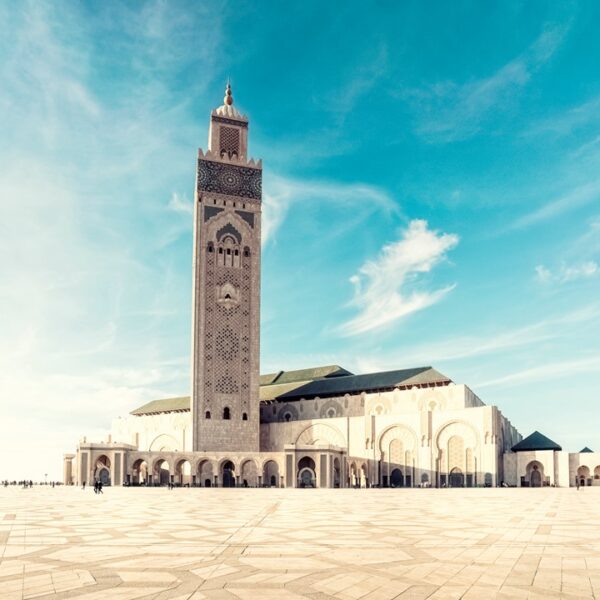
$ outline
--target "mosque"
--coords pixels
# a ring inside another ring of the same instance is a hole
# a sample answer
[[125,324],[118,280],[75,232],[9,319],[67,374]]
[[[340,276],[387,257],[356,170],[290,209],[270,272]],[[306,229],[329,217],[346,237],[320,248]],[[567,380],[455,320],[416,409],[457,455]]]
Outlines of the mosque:
[[64,455],[64,483],[75,485],[100,479],[105,485],[162,485],[238,487],[465,487],[506,485],[522,487],[600,485],[600,454],[587,449],[571,454],[537,431],[524,439],[497,406],[487,406],[467,385],[455,382],[431,366],[355,375],[337,364],[259,375],[262,162],[247,157],[249,119],[235,109],[231,88],[228,84],[223,105],[211,112],[207,151],[198,153],[194,210],[191,396],[154,400],[115,420],[105,442],[80,441],[75,454]]

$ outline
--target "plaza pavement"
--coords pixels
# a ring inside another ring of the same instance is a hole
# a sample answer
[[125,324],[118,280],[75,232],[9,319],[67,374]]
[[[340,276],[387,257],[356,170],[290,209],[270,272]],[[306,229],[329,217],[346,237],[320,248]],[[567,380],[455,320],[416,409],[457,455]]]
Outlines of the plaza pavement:
[[573,489],[317,490],[273,489],[185,489],[105,488],[105,494],[96,496],[91,489],[37,487],[0,489],[0,598],[4,600],[77,598],[87,600],[151,598],[157,600],[240,599],[244,600],[341,599],[345,600],[538,598],[600,598],[600,488]]

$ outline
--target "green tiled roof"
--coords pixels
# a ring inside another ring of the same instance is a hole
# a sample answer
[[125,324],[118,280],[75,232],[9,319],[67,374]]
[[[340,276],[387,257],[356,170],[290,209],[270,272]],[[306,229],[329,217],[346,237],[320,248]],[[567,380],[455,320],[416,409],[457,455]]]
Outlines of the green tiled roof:
[[289,392],[310,382],[308,381],[301,381],[297,382],[267,385],[261,385],[259,389],[260,401],[270,401],[285,393]]
[[538,431],[535,431],[512,447],[512,451],[517,452],[521,451],[552,450],[562,450],[561,446],[560,446],[542,434]]
[[580,453],[593,453],[593,450],[586,446],[581,451],[580,449]]
[[190,399],[189,395],[184,397],[177,397],[164,399],[154,400],[147,403],[131,412],[132,415],[141,415],[154,414],[168,412],[190,410]]
[[[281,371],[277,373],[261,375],[260,401],[291,400],[302,398],[336,396],[348,393],[353,394],[377,390],[390,389],[400,386],[420,385],[422,384],[451,383],[449,378],[430,367],[424,367],[359,375],[354,375],[336,364],[320,367],[291,371]],[[190,410],[190,396],[152,400],[132,411],[132,415],[147,415]]]
[[431,367],[427,367],[381,372],[359,375],[352,375],[319,379],[310,382],[289,392],[282,394],[277,398],[284,400],[291,400],[306,398],[335,396],[380,390],[394,389],[394,387],[427,384],[444,384],[452,382],[449,378]]
[[[260,401],[269,401],[306,384],[317,378],[331,378],[347,376],[353,374],[337,365],[330,365],[315,368],[287,371],[280,371],[276,373],[260,375]],[[164,413],[185,410],[190,411],[190,396],[169,398],[151,401],[131,412],[132,415],[144,415]]]

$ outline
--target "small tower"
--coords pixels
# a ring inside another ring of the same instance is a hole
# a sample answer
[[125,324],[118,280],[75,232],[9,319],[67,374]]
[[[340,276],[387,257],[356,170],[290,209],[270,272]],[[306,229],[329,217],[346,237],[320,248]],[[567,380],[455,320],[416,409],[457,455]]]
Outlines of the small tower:
[[259,356],[261,201],[262,164],[247,159],[248,119],[234,108],[231,87],[228,82],[223,105],[212,111],[207,152],[199,151],[195,197],[194,224],[192,353],[192,401],[193,447],[194,451],[259,451]]

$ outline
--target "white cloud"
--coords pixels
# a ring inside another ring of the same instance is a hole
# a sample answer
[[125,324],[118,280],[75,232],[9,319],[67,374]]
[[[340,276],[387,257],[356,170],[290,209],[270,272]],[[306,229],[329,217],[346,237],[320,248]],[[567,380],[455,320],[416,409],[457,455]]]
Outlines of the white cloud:
[[359,372],[395,369],[402,365],[414,366],[472,358],[487,355],[498,355],[518,348],[541,343],[556,339],[564,338],[566,332],[574,332],[578,326],[589,330],[589,324],[598,322],[600,315],[600,305],[591,304],[564,314],[515,328],[502,327],[493,329],[474,335],[465,335],[419,345],[408,346],[405,350],[392,353],[380,353],[376,356],[363,353],[348,360],[348,364],[355,364]]
[[[190,376],[186,365],[167,365],[163,357],[176,355],[187,346],[188,331],[177,333],[172,313],[189,278],[186,263],[180,271],[169,268],[174,256],[159,248],[179,234],[183,217],[167,212],[164,199],[188,167],[185,160],[198,125],[185,106],[191,96],[203,103],[202,88],[210,82],[220,31],[219,10],[212,17],[202,8],[179,10],[161,3],[148,3],[142,12],[122,6],[95,11],[94,24],[105,20],[122,33],[113,40],[122,47],[96,61],[90,23],[76,5],[58,11],[49,3],[32,2],[13,5],[9,19],[0,19],[0,79],[0,125],[5,143],[0,146],[0,262],[0,433],[0,456],[19,456],[0,469],[0,478],[24,475],[37,479],[46,472],[60,479],[62,452],[74,449],[80,433],[107,430],[111,418],[154,396],[185,390]],[[195,79],[185,98],[171,88],[172,78],[192,66],[206,75]],[[187,198],[174,194],[168,204],[171,211],[185,213]],[[117,65],[125,77],[105,77],[95,69]],[[186,52],[197,35],[207,42],[190,58]],[[153,9],[162,5],[169,15],[164,26]],[[200,10],[206,18],[189,19],[189,10]]]
[[536,279],[542,283],[558,283],[560,284],[596,276],[600,271],[598,264],[594,261],[589,260],[578,264],[570,265],[562,264],[554,273],[543,265],[539,265],[535,267],[536,275]]
[[[535,124],[528,133],[534,135],[542,133],[549,133],[561,136],[568,135],[577,130],[583,127],[589,127],[591,121],[593,123],[598,121],[600,117],[600,96],[596,96],[579,105],[569,109],[561,113],[545,119]],[[596,137],[595,139],[587,143],[578,150],[581,151],[586,147],[597,142],[600,137]]]
[[560,361],[526,369],[511,373],[501,377],[475,384],[474,388],[499,387],[497,386],[507,387],[511,386],[563,378],[564,377],[572,377],[578,374],[597,374],[600,369],[600,356],[591,356],[565,361]]
[[600,180],[576,186],[559,197],[543,205],[539,208],[524,215],[515,220],[510,229],[519,229],[533,225],[556,217],[568,212],[587,205],[600,199]]
[[427,222],[423,220],[412,220],[399,241],[385,245],[378,258],[366,262],[350,280],[355,288],[353,304],[361,310],[358,315],[341,326],[340,331],[346,335],[354,335],[380,328],[408,315],[439,302],[455,285],[451,285],[434,291],[417,290],[418,276],[423,273],[427,273],[446,258],[446,254],[459,243],[459,237],[453,234],[439,233],[428,228]]
[[420,124],[417,131],[431,141],[439,141],[444,142],[464,139],[478,133],[483,120],[499,107],[506,109],[514,99],[516,95],[528,82],[534,72],[550,59],[560,44],[569,26],[548,27],[525,52],[500,68],[490,76],[463,83],[447,82],[440,82],[427,89],[404,91],[400,93],[416,103]]
[[330,204],[354,206],[359,209],[361,218],[374,211],[381,211],[392,213],[397,211],[398,207],[389,195],[383,190],[374,186],[361,183],[342,183],[329,181],[299,180],[271,174],[266,180],[263,189],[262,222],[262,244],[264,245],[273,240],[277,231],[284,221],[289,210],[295,202],[312,202],[325,200]]
[[168,204],[168,208],[172,211],[189,215],[193,214],[193,203],[184,195],[182,196],[175,192],[173,192],[170,199]]

